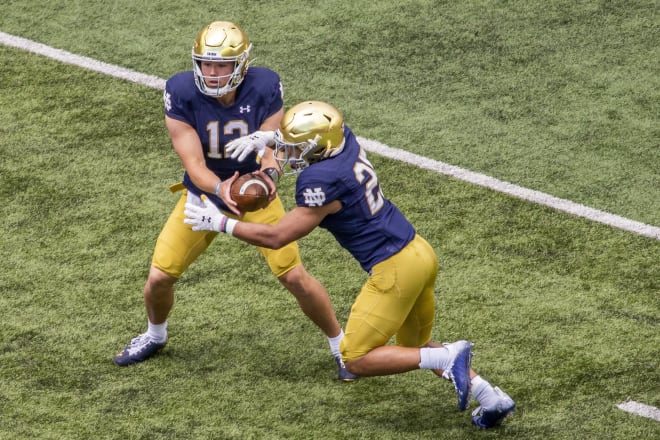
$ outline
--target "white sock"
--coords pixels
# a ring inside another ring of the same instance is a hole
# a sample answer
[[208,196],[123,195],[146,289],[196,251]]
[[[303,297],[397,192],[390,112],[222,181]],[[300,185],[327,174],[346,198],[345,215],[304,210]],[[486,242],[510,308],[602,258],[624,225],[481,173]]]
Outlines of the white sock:
[[479,403],[483,408],[493,408],[499,403],[499,398],[492,387],[489,382],[479,376],[477,376],[471,379],[471,390],[474,397]]
[[331,349],[331,351],[334,357],[336,357],[340,356],[340,343],[344,336],[344,332],[341,328],[339,335],[334,337],[329,337],[327,338]]
[[444,346],[442,347],[425,347],[420,349],[420,362],[419,367],[422,369],[427,369],[444,370],[448,369],[454,356],[449,346]]
[[168,324],[167,320],[161,324],[152,324],[148,319],[148,328],[147,332],[149,336],[153,339],[158,342],[162,342],[167,340],[167,324]]

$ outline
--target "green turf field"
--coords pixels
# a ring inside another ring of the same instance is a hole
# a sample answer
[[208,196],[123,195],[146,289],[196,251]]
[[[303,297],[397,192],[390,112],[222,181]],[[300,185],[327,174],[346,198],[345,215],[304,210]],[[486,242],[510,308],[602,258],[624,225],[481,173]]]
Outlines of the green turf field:
[[[114,367],[111,357],[146,326],[141,292],[156,238],[177,197],[166,190],[183,172],[164,129],[161,90],[0,44],[0,257],[4,263],[0,276],[0,439],[540,439],[660,439],[660,421],[620,411],[616,405],[629,400],[660,408],[660,241],[374,154],[370,155],[386,196],[396,202],[437,251],[441,264],[437,292],[436,341],[471,339],[475,344],[474,368],[517,400],[518,411],[501,428],[482,432],[469,425],[469,413],[457,413],[453,388],[424,371],[339,384],[326,341],[266,269],[255,249],[222,236],[181,280],[170,321],[170,342],[161,355],[132,368]],[[283,77],[286,107],[304,99],[324,99],[343,110],[347,124],[359,135],[407,151],[658,228],[660,223],[660,34],[657,1],[325,1],[237,1],[221,3],[183,1],[10,0],[2,2],[0,32],[164,79],[191,66],[190,45],[200,26],[218,18],[239,22],[253,39],[255,64],[271,67]],[[342,324],[366,275],[325,232],[317,231],[300,242],[305,266],[328,287]],[[284,179],[279,191],[287,204],[292,205],[293,178]]]

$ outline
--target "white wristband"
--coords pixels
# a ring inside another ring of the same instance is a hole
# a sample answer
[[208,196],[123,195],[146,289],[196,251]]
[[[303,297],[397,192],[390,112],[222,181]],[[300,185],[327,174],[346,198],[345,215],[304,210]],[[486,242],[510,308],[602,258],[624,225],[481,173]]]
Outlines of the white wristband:
[[233,234],[233,230],[238,221],[233,219],[228,218],[225,225],[225,231],[224,231],[227,235],[232,236]]

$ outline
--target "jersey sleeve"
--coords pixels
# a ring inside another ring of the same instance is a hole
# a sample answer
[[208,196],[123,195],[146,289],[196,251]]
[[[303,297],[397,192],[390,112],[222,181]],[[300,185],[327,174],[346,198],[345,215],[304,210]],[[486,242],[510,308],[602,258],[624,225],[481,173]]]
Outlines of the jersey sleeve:
[[297,206],[305,207],[324,206],[336,200],[342,200],[342,195],[345,190],[345,186],[339,177],[328,170],[329,171],[322,174],[317,172],[313,176],[304,172],[299,175],[296,184],[296,202]]
[[171,118],[193,125],[195,124],[190,118],[191,113],[183,92],[187,90],[187,88],[182,86],[182,75],[176,75],[166,82],[163,94],[164,107],[165,115]]
[[268,93],[268,97],[266,117],[270,117],[277,112],[283,107],[283,94],[284,96],[283,87],[281,81],[278,75],[274,72],[270,71],[272,77],[271,82],[270,88]]

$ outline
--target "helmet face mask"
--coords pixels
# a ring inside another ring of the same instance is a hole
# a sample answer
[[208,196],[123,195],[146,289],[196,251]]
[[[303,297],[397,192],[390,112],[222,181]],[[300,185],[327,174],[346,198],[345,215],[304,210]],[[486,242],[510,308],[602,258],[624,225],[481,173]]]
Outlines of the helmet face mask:
[[[319,161],[319,152],[325,149],[317,144],[318,136],[314,139],[298,143],[288,143],[284,140],[281,132],[277,129],[275,137],[275,158],[284,174],[296,174],[301,172],[311,164]],[[290,170],[286,171],[287,164]]]
[[[343,116],[336,108],[323,102],[315,101],[307,101],[295,105],[285,113],[280,126],[275,135],[275,158],[278,162],[284,174],[296,174],[301,172],[310,165],[338,154],[343,150],[344,143],[343,126]],[[287,172],[284,168],[288,165],[291,170]]]
[[[230,22],[218,21],[205,26],[196,37],[192,50],[193,69],[196,86],[203,94],[214,97],[220,97],[231,91],[235,90],[242,82],[247,72],[249,64],[249,53],[252,47],[247,36],[240,27]],[[233,63],[233,68],[231,74],[220,76],[203,75],[201,62],[226,63]],[[217,85],[211,86],[207,85],[207,80],[217,81]]]

